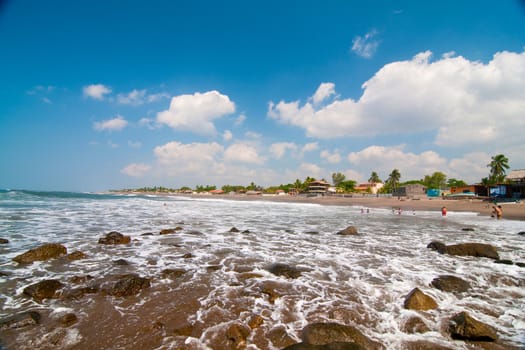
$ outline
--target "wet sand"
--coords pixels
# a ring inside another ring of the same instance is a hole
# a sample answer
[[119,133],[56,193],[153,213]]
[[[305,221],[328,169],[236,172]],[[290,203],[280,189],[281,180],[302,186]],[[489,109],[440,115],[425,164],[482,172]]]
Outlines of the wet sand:
[[[448,212],[475,212],[485,216],[491,216],[493,204],[479,199],[445,199],[437,198],[433,199],[425,198],[418,199],[374,197],[347,197],[327,196],[313,197],[281,195],[234,195],[227,194],[223,195],[186,195],[195,198],[214,198],[218,199],[246,201],[253,200],[279,202],[306,203],[312,203],[324,205],[359,206],[370,208],[386,208],[384,209],[400,208],[404,211],[408,210],[423,211],[436,211],[440,216],[441,208],[445,206]],[[503,207],[503,219],[517,220],[521,220],[525,221],[525,202],[498,203]]]

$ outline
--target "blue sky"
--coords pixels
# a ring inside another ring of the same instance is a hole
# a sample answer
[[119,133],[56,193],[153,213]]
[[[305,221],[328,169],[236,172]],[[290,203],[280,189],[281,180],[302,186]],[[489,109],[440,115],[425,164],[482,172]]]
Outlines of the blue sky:
[[235,184],[276,185],[310,177],[330,179],[333,172],[342,172],[350,179],[365,182],[374,170],[385,180],[393,168],[399,169],[402,181],[420,178],[439,170],[451,177],[475,183],[487,175],[490,157],[503,152],[508,158],[512,169],[525,168],[525,1],[444,1],[428,3],[419,1],[82,1],[0,1],[0,188],[95,191],[120,188],[161,185],[170,187]]

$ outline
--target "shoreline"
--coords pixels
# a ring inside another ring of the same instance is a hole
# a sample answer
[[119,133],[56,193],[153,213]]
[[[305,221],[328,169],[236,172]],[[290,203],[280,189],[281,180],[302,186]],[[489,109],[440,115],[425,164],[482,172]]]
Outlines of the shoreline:
[[[303,203],[325,205],[352,206],[361,206],[365,208],[378,208],[385,209],[400,208],[404,211],[408,210],[423,211],[435,211],[441,216],[441,207],[446,207],[448,212],[473,212],[478,213],[478,215],[491,217],[492,211],[492,203],[478,199],[458,199],[424,198],[420,199],[373,197],[342,197],[328,196],[312,197],[281,195],[249,195],[237,194],[233,195],[227,194],[216,195],[200,194],[157,194],[155,195],[177,196],[191,198],[210,198],[227,200],[250,201],[284,202],[293,203]],[[503,219],[512,220],[525,221],[525,203],[521,202],[508,202],[504,203],[499,203],[503,209]]]

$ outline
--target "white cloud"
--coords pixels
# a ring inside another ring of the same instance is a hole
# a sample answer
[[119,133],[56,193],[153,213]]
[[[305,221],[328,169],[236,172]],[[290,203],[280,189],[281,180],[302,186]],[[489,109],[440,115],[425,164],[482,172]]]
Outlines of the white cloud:
[[318,104],[331,96],[335,94],[335,84],[331,83],[321,83],[314,95],[313,94],[312,99],[314,104]]
[[128,146],[132,148],[137,148],[137,149],[141,147],[142,145],[142,143],[138,141],[133,141],[129,140],[128,142]]
[[462,147],[490,152],[496,142],[502,146],[521,145],[525,131],[525,119],[522,114],[525,109],[525,53],[502,52],[495,54],[492,60],[486,64],[448,55],[434,62],[430,61],[431,52],[426,51],[415,56],[410,60],[387,64],[370,79],[363,84],[363,93],[359,100],[348,99],[336,100],[329,104],[318,108],[308,102],[301,106],[299,101],[270,103],[268,115],[280,122],[304,128],[308,137],[327,138],[358,136],[426,134],[435,134],[434,143],[444,147]]
[[336,151],[333,153],[328,152],[330,151],[324,150],[320,153],[321,158],[332,164],[336,164],[340,162],[341,161],[341,157],[339,153],[339,152]]
[[122,116],[118,115],[116,118],[102,121],[94,123],[94,129],[98,131],[102,131],[106,130],[111,131],[116,131],[121,130],[126,127],[128,123]]
[[160,146],[155,147],[154,154],[161,166],[165,167],[168,175],[200,173],[208,173],[215,168],[218,162],[216,159],[217,154],[222,154],[224,148],[215,142],[211,143],[197,143],[185,144],[173,141]]
[[317,142],[311,142],[313,143],[308,143],[303,146],[302,151],[303,153],[307,152],[311,152],[316,150],[320,147],[319,146]]
[[287,150],[291,150],[293,151],[297,149],[297,145],[295,143],[287,142],[282,142],[280,143],[275,143],[270,146],[269,150],[272,155],[277,159],[281,159],[285,154]]
[[228,96],[222,94],[217,91],[211,91],[203,93],[196,93],[192,95],[180,95],[172,98],[169,109],[158,113],[157,120],[160,123],[165,124],[175,129],[184,130],[205,135],[215,134],[216,130],[213,121],[218,118],[235,112],[235,106]]
[[247,163],[257,164],[261,164],[265,161],[258,155],[256,148],[252,146],[245,143],[237,143],[228,147],[224,153],[224,157],[225,161]]
[[229,141],[233,139],[233,135],[231,131],[229,130],[225,130],[223,133],[223,140],[225,141]]
[[106,95],[111,93],[112,91],[110,88],[102,84],[94,84],[83,87],[83,92],[84,96],[92,98],[98,100],[103,100],[105,96]]
[[245,136],[248,138],[255,139],[259,139],[263,136],[260,134],[255,132],[249,131],[245,133]]
[[143,105],[141,104],[156,102],[164,98],[169,98],[169,95],[164,93],[152,94],[147,94],[147,89],[139,90],[135,89],[130,92],[126,94],[117,94],[117,102],[121,104],[125,104],[134,106]]
[[323,175],[324,170],[317,165],[318,164],[310,163],[302,163],[299,168],[300,173],[303,174],[304,178],[308,176],[312,177],[316,179],[321,179]]
[[358,55],[365,58],[371,58],[375,53],[379,45],[379,41],[374,39],[378,32],[374,29],[367,33],[363,36],[356,36],[352,41],[352,46],[351,50]]
[[238,126],[243,124],[246,119],[246,118],[245,114],[240,114],[235,120],[234,125]]
[[133,163],[128,165],[120,171],[122,172],[120,173],[133,177],[141,177],[147,173],[151,170],[151,166],[141,163]]

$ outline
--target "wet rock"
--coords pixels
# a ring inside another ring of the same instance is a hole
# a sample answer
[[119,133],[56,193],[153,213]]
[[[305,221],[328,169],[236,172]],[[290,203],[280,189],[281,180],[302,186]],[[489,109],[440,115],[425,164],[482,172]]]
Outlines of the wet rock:
[[465,228],[460,229],[463,231],[474,231],[474,228],[467,227]]
[[509,265],[513,265],[513,262],[511,260],[503,259],[497,259],[499,260],[495,260],[494,263],[501,264]]
[[60,317],[59,322],[62,327],[69,327],[78,322],[78,320],[77,316],[73,313],[67,313]]
[[101,244],[111,245],[120,244],[127,244],[131,242],[130,236],[125,236],[120,233],[116,231],[113,231],[109,233],[104,237],[99,239],[98,243]]
[[233,227],[228,231],[232,233],[237,233],[241,231],[235,227]]
[[452,317],[450,321],[448,330],[452,338],[457,340],[480,341],[485,341],[492,342],[497,340],[497,333],[492,327],[473,318],[466,312],[462,312]]
[[278,276],[283,276],[288,278],[295,279],[301,276],[301,271],[295,267],[285,264],[280,263],[276,263],[271,265],[268,269],[268,271]]
[[27,287],[23,290],[23,294],[29,296],[38,301],[42,301],[44,299],[56,298],[56,291],[60,289],[64,286],[60,281],[53,279],[44,280],[32,285]]
[[122,275],[115,284],[108,290],[108,294],[113,296],[122,297],[134,295],[138,294],[142,289],[150,287],[150,280],[146,278],[141,277],[135,274]]
[[292,345],[297,342],[287,333],[286,329],[283,325],[279,325],[269,330],[265,336],[271,343],[275,347],[280,348],[284,348]]
[[241,232],[244,234],[252,233],[251,232],[251,231],[247,229]]
[[177,328],[173,330],[173,335],[176,336],[183,336],[187,337],[192,336],[194,330],[194,326],[190,324],[187,324],[187,325]]
[[18,328],[22,328],[28,326],[36,325],[40,323],[41,316],[38,312],[34,311],[28,311],[10,316],[1,320],[0,321],[0,330],[14,329]]
[[302,333],[302,342],[315,345],[323,345],[333,343],[356,343],[366,349],[374,350],[377,349],[384,349],[384,347],[380,344],[371,340],[363,334],[356,328],[352,326],[335,323],[312,323],[303,328]]
[[222,269],[222,266],[220,265],[209,265],[205,267],[208,272],[212,272],[217,271]]
[[520,231],[522,232],[518,232],[518,236],[519,235],[525,236],[525,231]]
[[238,323],[234,323],[227,328],[226,333],[226,337],[229,348],[237,349],[241,349],[246,347],[246,341],[252,330],[248,326]]
[[81,298],[86,294],[94,294],[99,292],[101,288],[97,285],[93,285],[91,286],[87,286],[66,290],[65,291],[64,290],[62,298],[67,300],[70,299],[77,299],[77,300]]
[[438,306],[433,298],[425,294],[418,288],[414,288],[406,297],[404,303],[404,308],[407,309],[422,311],[433,309],[436,309]]
[[67,259],[70,260],[79,260],[87,258],[87,255],[84,253],[80,251],[74,251],[66,256]]
[[141,234],[141,236],[151,236],[154,234],[150,232],[145,233]]
[[118,259],[113,261],[113,264],[121,266],[125,266],[129,265],[128,261],[127,261],[124,259]]
[[187,271],[183,269],[165,269],[161,271],[161,278],[166,278],[175,279],[184,275]]
[[281,350],[367,350],[366,348],[356,343],[352,342],[337,342],[321,345],[316,345],[305,343],[300,343],[294,344]]
[[90,275],[85,275],[81,276],[72,276],[69,280],[70,283],[77,284],[84,283],[88,281],[93,279],[94,277]]
[[458,277],[450,275],[442,275],[432,280],[431,285],[436,288],[440,290],[445,292],[460,293],[465,292],[470,289],[470,284],[466,281]]
[[9,242],[9,240],[8,239],[0,238],[0,244],[8,244]]
[[516,264],[515,265],[523,268],[524,266],[525,268],[525,263],[521,262],[516,262]]
[[416,316],[412,316],[407,319],[402,323],[401,328],[402,331],[409,334],[421,333],[425,333],[430,331],[429,327],[426,324],[420,317]]
[[338,232],[337,231],[337,235],[358,235],[358,231],[356,227],[354,226],[350,226],[346,228]]
[[435,250],[442,254],[446,254],[458,256],[466,256],[481,257],[485,257],[498,260],[499,256],[497,252],[496,248],[489,244],[477,243],[463,243],[451,245],[445,245],[441,242],[433,241],[426,247]]
[[183,228],[179,226],[178,227],[167,229],[165,229],[161,230],[159,234],[161,235],[172,234],[178,231],[183,230]]
[[427,341],[421,340],[416,341],[404,342],[403,343],[401,348],[404,350],[454,350],[455,348],[448,347]]
[[254,315],[249,319],[248,324],[248,325],[251,329],[255,329],[258,328],[264,323],[264,319],[259,315]]
[[189,230],[191,231],[187,231],[186,233],[192,235],[203,235],[203,233],[199,231],[195,230]]
[[43,261],[56,258],[67,254],[67,249],[62,245],[53,243],[49,243],[36,248],[30,250],[20,255],[16,256],[13,260],[14,261],[21,264],[27,264],[32,263],[35,261]]
[[189,259],[194,257],[193,254],[189,253],[186,253],[180,257],[184,259]]

